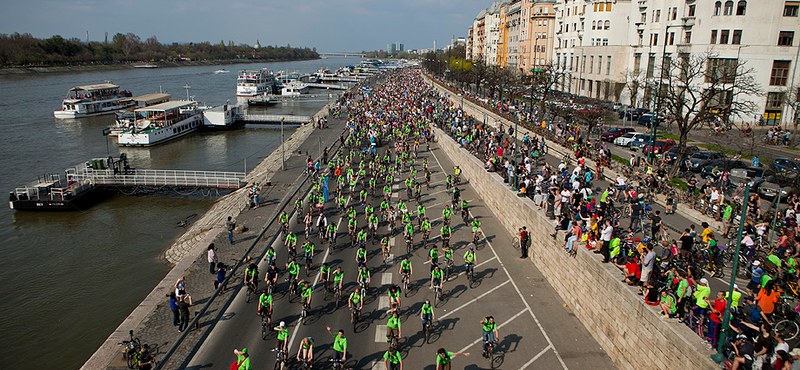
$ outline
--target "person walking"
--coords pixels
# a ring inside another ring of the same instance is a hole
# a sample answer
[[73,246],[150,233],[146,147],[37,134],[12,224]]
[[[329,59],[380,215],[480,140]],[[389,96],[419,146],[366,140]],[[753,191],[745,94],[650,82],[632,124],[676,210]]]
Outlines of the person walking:
[[229,240],[230,244],[234,244],[233,237],[233,232],[236,226],[236,220],[234,219],[230,216],[228,216],[226,224],[226,227],[228,231]]
[[215,273],[215,268],[216,264],[218,261],[218,256],[216,252],[214,243],[212,243],[208,246],[207,255],[207,259],[209,263],[210,267],[210,273],[213,274]]
[[169,294],[170,302],[170,307],[173,314],[173,326],[178,326],[180,317],[178,305],[177,306],[178,299],[174,291]]
[[183,332],[188,326],[190,312],[189,311],[189,307],[192,305],[191,296],[187,294],[182,294],[178,299],[177,305],[180,315],[179,332]]
[[521,254],[521,259],[528,258],[528,252],[530,244],[530,236],[525,225],[519,231],[520,244]]

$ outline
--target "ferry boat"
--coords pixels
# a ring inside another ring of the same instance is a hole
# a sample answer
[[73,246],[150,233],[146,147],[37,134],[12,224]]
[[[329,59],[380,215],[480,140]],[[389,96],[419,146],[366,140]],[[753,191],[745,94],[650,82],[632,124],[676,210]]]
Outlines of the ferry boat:
[[136,103],[131,99],[132,95],[129,91],[120,91],[119,86],[111,83],[103,83],[101,84],[78,86],[70,89],[66,97],[62,103],[62,110],[54,111],[54,116],[61,119],[78,118],[108,114],[112,114],[117,111],[133,106]]
[[300,82],[290,82],[289,84],[284,84],[281,90],[281,96],[299,96],[308,92],[309,88],[307,84]]
[[240,71],[237,80],[237,96],[246,97],[250,97],[273,92],[275,85],[275,76],[272,71],[265,69],[258,70],[244,70]]
[[196,101],[170,101],[168,102],[134,110],[135,118],[128,128],[119,133],[117,143],[121,146],[151,146],[189,134],[199,129],[203,124],[203,113]]
[[131,98],[136,103],[133,107],[120,111],[116,112],[116,117],[115,124],[103,130],[103,135],[118,136],[118,134],[126,129],[130,128],[135,120],[135,116],[134,111],[137,109],[163,103],[171,100],[171,95],[164,93],[154,93]]

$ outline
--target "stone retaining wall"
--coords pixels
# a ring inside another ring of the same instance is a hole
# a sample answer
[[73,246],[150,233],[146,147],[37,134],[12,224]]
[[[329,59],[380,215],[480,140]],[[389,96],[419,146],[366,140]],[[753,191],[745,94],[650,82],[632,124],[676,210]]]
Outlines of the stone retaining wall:
[[711,352],[707,350],[704,341],[682,324],[674,320],[661,319],[655,307],[645,304],[635,290],[620,281],[622,276],[619,270],[612,265],[600,263],[598,256],[576,245],[578,252],[576,258],[568,257],[560,247],[564,239],[560,236],[555,240],[549,236],[555,224],[529,199],[518,197],[497,173],[489,173],[485,171],[481,162],[458,145],[441,130],[436,129],[439,145],[454,163],[459,163],[467,180],[509,233],[516,234],[518,229],[524,225],[532,235],[531,259],[539,270],[546,276],[548,281],[621,370],[637,370],[681,368],[692,369],[714,369],[719,367],[710,358]]

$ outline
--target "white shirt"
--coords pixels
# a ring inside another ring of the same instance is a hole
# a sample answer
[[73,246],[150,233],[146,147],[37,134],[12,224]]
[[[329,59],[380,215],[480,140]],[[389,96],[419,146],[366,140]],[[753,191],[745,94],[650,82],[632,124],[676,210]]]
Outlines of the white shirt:
[[718,200],[720,196],[719,192],[715,189],[716,190],[712,190],[712,192],[710,196],[710,201],[713,202],[717,201]]
[[610,226],[608,226],[602,230],[601,235],[601,240],[604,241],[610,241],[613,231],[613,227],[609,225]]
[[213,263],[217,261],[217,255],[215,250],[213,249],[209,249],[207,253],[208,262],[211,263]]
[[621,177],[618,176],[616,179],[617,184],[621,186],[624,186],[625,184],[625,180]]

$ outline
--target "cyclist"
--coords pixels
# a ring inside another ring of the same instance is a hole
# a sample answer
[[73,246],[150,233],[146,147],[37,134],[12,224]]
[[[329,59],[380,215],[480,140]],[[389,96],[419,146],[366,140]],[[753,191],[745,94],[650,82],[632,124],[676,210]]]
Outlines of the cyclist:
[[273,247],[270,246],[267,251],[265,256],[264,261],[266,261],[268,265],[274,265],[276,257],[276,252]]
[[391,247],[388,236],[384,236],[381,240],[381,247],[383,252],[383,260],[384,264],[386,262],[386,258],[391,252]]
[[469,201],[465,199],[462,199],[460,204],[461,208],[462,215],[462,219],[467,220],[469,212],[468,214]]
[[390,310],[398,309],[401,305],[401,290],[399,286],[395,285],[394,285],[389,288],[388,294],[390,301]]
[[452,176],[448,174],[446,178],[446,190],[450,189],[452,187],[453,181]]
[[300,268],[294,258],[290,261],[290,262],[286,264],[286,268],[289,274],[289,276],[290,288],[292,283],[296,283],[297,281]]
[[429,261],[431,265],[431,270],[432,272],[434,268],[438,266],[438,258],[440,254],[436,245],[433,245],[430,251],[429,252]]
[[155,360],[153,356],[149,353],[149,344],[143,344],[141,349],[136,355],[137,362],[138,366],[138,369],[143,370],[150,370],[154,364]]
[[473,268],[474,270],[475,262],[476,258],[474,250],[474,244],[470,244],[469,247],[468,251],[464,253],[465,268],[468,272],[473,273],[474,273]]
[[348,308],[352,311],[354,310],[360,312],[363,306],[363,294],[361,293],[361,289],[357,287],[353,293],[351,293],[348,299]]
[[284,211],[283,210],[279,216],[279,221],[281,225],[281,228],[284,234],[288,232],[288,216],[286,212]]
[[379,222],[378,216],[375,214],[370,214],[368,220],[368,227],[371,232],[372,232],[373,236],[377,235],[378,222]]
[[423,323],[423,326],[426,321],[427,320],[431,322],[435,319],[435,315],[433,307],[430,302],[430,300],[426,299],[421,309],[420,313],[420,317]]
[[337,268],[333,273],[333,286],[334,288],[338,288],[338,298],[341,299],[341,292],[344,274],[345,273],[341,270],[341,266],[337,266]]
[[444,257],[445,261],[445,266],[449,267],[452,266],[453,262],[453,251],[450,247],[449,245],[446,245],[442,247],[442,254],[440,254]]
[[460,191],[458,187],[454,187],[452,197],[452,203],[455,208],[459,203],[460,201]]
[[402,337],[401,326],[401,322],[399,316],[398,310],[392,310],[388,318],[387,323],[387,330],[386,334],[388,342],[391,342],[392,337],[396,337],[398,341]]
[[337,231],[337,227],[336,223],[332,222],[327,226],[327,240],[331,243],[335,243]]
[[421,230],[423,234],[423,239],[428,239],[430,232],[431,228],[431,224],[428,218],[426,217],[422,222],[421,226]]
[[413,244],[414,230],[415,229],[413,224],[409,222],[410,223],[407,223],[404,230],[404,234],[405,238],[408,242],[409,239]]
[[446,224],[440,228],[441,238],[444,246],[445,245],[449,245],[449,240],[451,235],[451,231],[450,227]]
[[325,262],[320,269],[320,277],[322,280],[325,288],[327,292],[331,291],[330,286],[330,281],[331,273],[330,268],[327,262]]
[[426,207],[421,204],[417,206],[418,218],[418,223],[421,227],[422,222],[426,217],[425,213],[426,211]]
[[460,178],[461,172],[460,166],[455,166],[454,171],[455,178],[455,182],[458,183],[460,182]]
[[439,299],[441,299],[442,277],[443,273],[439,267],[440,266],[434,266],[434,268],[432,272],[431,273],[431,290],[435,287],[439,287]]
[[469,356],[469,353],[456,353],[447,351],[443,348],[439,348],[437,351],[436,364],[436,370],[451,370],[451,365],[452,357],[457,356]]
[[303,280],[301,280],[299,285],[301,294],[302,300],[303,305],[308,307],[309,309],[310,307],[311,298],[312,292],[312,288],[310,282],[307,282]]
[[265,275],[265,283],[269,286],[270,284],[273,288],[276,286],[277,282],[278,271],[273,260],[273,263],[268,266],[267,271]]
[[250,287],[253,291],[257,291],[258,287],[258,266],[254,263],[250,263],[247,267],[245,271],[244,278],[244,285]]
[[481,223],[476,215],[471,223],[473,236],[473,242],[474,244],[477,240],[480,234],[480,229]]
[[446,205],[442,212],[443,220],[444,225],[449,225],[450,223],[450,218],[452,215],[452,210],[451,210],[449,205]]
[[307,268],[311,268],[314,252],[314,248],[315,248],[314,244],[309,241],[307,241],[303,244],[304,256],[306,261],[308,265]]
[[296,252],[297,238],[297,237],[293,232],[289,232],[285,240],[285,241],[284,245],[288,252],[290,256],[294,256]]
[[365,247],[366,246],[367,232],[366,230],[362,228],[358,233],[357,236],[357,242],[359,246],[359,248]]
[[496,323],[495,324],[493,316],[486,316],[481,322],[482,327],[483,345],[483,356],[488,358],[487,347],[487,343],[491,342],[495,342],[496,338],[499,338],[499,335]]
[[[248,353],[247,348],[244,348],[240,351],[234,348],[234,353],[237,357],[237,361],[234,363],[236,369],[239,370],[252,370]],[[234,366],[230,366],[233,368]]]
[[340,329],[336,334],[332,333],[330,326],[326,326],[327,331],[333,338],[333,353],[331,357],[332,361],[340,361],[346,359],[347,344],[347,340],[344,335],[344,331]]
[[366,291],[369,287],[370,279],[370,273],[366,266],[364,264],[359,271],[358,275],[358,279],[359,285],[363,285],[365,290],[364,289],[364,293],[366,293]]
[[401,281],[408,280],[410,286],[410,276],[413,274],[412,265],[409,260],[407,256],[401,261],[400,265],[400,269]]
[[358,267],[362,267],[366,262],[367,251],[366,250],[364,245],[360,246],[356,253],[356,259]]
[[384,361],[385,369],[388,370],[403,370],[403,364],[400,352],[395,349],[390,347],[385,353],[383,357]]
[[257,310],[257,315],[261,315],[263,311],[266,318],[268,324],[271,323],[271,316],[273,309],[272,302],[273,304],[273,299],[272,295],[268,291],[268,289],[263,289],[261,296],[259,298],[259,302]]
[[312,337],[307,337],[302,339],[295,359],[299,362],[306,362],[310,363],[313,359],[313,353],[314,341]]

